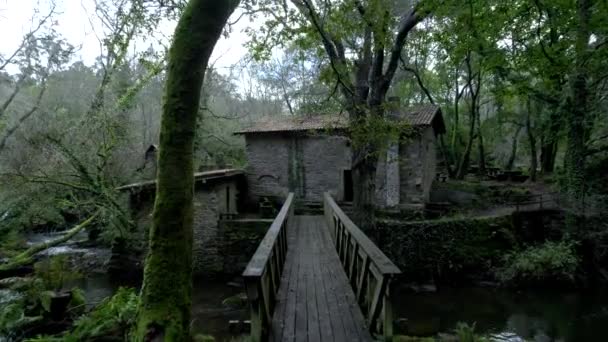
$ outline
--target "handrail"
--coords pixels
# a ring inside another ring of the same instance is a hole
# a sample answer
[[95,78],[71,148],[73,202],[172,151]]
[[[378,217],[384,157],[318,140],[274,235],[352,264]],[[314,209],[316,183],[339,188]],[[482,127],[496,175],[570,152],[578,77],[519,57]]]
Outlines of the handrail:
[[385,342],[392,340],[393,332],[392,305],[393,279],[402,273],[399,269],[351,220],[335,202],[329,193],[324,193],[324,213],[326,221],[335,244],[340,259],[348,277],[359,305],[365,316],[369,331],[373,334],[382,334]]
[[528,210],[541,210],[551,208],[543,205],[548,204],[559,205],[559,192],[547,192],[547,193],[524,195],[516,196],[513,201],[505,203],[508,205],[515,206],[517,212],[522,211],[522,207],[538,205],[538,208],[525,208]]
[[290,219],[293,215],[293,193],[289,193],[288,197],[261,242],[242,275],[244,279],[251,313],[251,340],[256,341],[266,341],[269,332],[281,278],[288,248],[287,235]]

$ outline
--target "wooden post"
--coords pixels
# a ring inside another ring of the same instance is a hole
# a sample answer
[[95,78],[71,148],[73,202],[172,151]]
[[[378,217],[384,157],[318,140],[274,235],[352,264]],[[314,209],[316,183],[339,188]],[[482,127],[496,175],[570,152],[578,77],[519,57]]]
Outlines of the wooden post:
[[370,310],[368,314],[368,325],[371,329],[375,329],[378,317],[379,318],[382,307],[381,307],[384,300],[387,283],[387,278],[388,277],[384,276],[380,279],[379,279],[376,285],[376,289],[373,292]]
[[349,278],[351,286],[355,283],[357,270],[356,266],[358,259],[358,254],[359,246],[356,242],[355,244],[350,261],[349,267],[347,270],[347,274]]
[[366,286],[367,278],[371,261],[371,258],[366,254],[365,254],[362,265],[361,270],[361,271],[356,289],[356,298],[357,302],[361,305],[363,300],[363,297],[365,293],[363,291]]
[[253,342],[261,342],[266,341],[267,330],[265,327],[265,313],[263,302],[260,298],[261,291],[259,285],[260,284],[259,279],[245,278],[246,291],[250,305],[250,310],[251,330],[250,337]]
[[384,298],[383,308],[384,314],[383,323],[384,337],[384,341],[391,342],[393,337],[393,319],[392,304],[393,296],[392,298],[393,288],[393,283],[392,279],[389,279]]

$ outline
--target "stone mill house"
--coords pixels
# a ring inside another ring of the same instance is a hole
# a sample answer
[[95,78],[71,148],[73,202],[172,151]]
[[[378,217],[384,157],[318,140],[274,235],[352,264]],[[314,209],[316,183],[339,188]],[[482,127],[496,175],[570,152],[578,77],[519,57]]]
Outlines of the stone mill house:
[[[348,117],[342,116],[275,117],[262,119],[234,134],[245,136],[248,164],[245,171],[247,180],[249,197],[255,201],[263,197],[282,199],[290,192],[294,192],[300,199],[318,202],[322,201],[323,192],[328,191],[339,201],[352,201],[353,193],[353,183],[351,169],[351,148],[346,132]],[[395,120],[403,120],[411,124],[414,130],[413,136],[389,147],[379,159],[376,178],[376,202],[379,207],[396,209],[403,208],[420,207],[429,201],[431,186],[436,174],[437,161],[436,144],[437,136],[446,132],[440,107],[433,105],[424,105],[413,108],[394,110],[389,113],[389,117]]]
[[[257,209],[264,198],[274,199],[281,204],[291,190],[303,201],[321,202],[323,192],[328,191],[339,201],[353,201],[353,184],[351,170],[351,147],[346,133],[347,117],[311,116],[307,117],[286,117],[261,120],[234,134],[245,136],[247,163],[245,170],[229,169],[205,171],[195,174],[193,255],[195,274],[236,274],[241,272],[273,220],[242,214]],[[389,147],[379,161],[377,172],[377,202],[380,207],[397,209],[423,206],[429,199],[430,188],[436,173],[436,136],[446,132],[440,108],[436,106],[424,106],[391,112],[391,116],[397,120],[405,120],[413,126],[415,135]],[[149,180],[123,186],[117,189],[128,195],[130,212],[136,225],[134,243],[112,256],[118,269],[124,269],[125,263],[132,264],[132,269],[141,269],[146,250],[147,233],[151,223],[156,181]],[[141,172],[149,179],[154,179],[156,146],[150,146],[146,152]]]

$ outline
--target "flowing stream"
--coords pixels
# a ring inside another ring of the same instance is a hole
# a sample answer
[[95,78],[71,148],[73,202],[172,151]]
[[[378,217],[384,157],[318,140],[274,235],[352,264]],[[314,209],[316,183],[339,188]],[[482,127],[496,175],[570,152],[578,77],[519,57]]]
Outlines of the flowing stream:
[[[549,341],[575,342],[582,341],[608,341],[608,291],[602,290],[593,291],[529,290],[519,291],[488,288],[470,287],[466,288],[443,288],[433,293],[399,293],[395,295],[394,314],[396,320],[396,333],[411,336],[437,336],[443,334],[452,334],[458,322],[474,324],[477,334],[492,336],[492,340],[513,342],[528,341],[542,342]],[[248,320],[248,313],[245,308],[231,308],[223,304],[223,300],[245,291],[237,286],[229,286],[225,280],[198,279],[194,282],[192,318],[193,332],[211,335],[219,341],[231,341],[228,325],[229,320]],[[90,307],[114,293],[119,286],[139,287],[139,281],[113,281],[105,273],[91,273],[77,283],[83,290]],[[46,250],[47,255],[65,254],[94,255],[102,258],[107,257],[108,250],[92,248],[83,249],[69,244]],[[3,289],[0,293],[0,304],[8,302],[20,294]],[[31,238],[29,243],[37,243],[57,237],[41,234]]]
[[[238,287],[238,283],[230,282],[234,285],[229,286],[227,280],[205,279],[194,279],[192,318],[192,325],[193,333],[211,335],[219,341],[229,341],[233,335],[229,332],[229,320],[236,320],[242,321],[248,319],[248,312],[243,308],[234,308],[223,304],[224,299],[238,295],[244,292],[244,288]],[[94,270],[68,286],[77,286],[83,289],[88,308],[93,307],[105,298],[111,296],[120,286],[139,287],[141,283],[140,279],[117,280],[110,277],[105,273],[100,272],[110,256],[110,250],[106,248],[79,247],[78,241],[86,241],[87,237],[85,232],[77,235],[68,243],[47,249],[40,254],[44,257],[48,256],[65,255],[70,256],[83,266],[84,270]],[[50,241],[59,237],[66,232],[59,232],[55,233],[42,233],[29,235],[27,241],[29,246]],[[10,290],[0,290],[0,306],[19,298],[20,294]],[[0,335],[0,342],[4,341]]]

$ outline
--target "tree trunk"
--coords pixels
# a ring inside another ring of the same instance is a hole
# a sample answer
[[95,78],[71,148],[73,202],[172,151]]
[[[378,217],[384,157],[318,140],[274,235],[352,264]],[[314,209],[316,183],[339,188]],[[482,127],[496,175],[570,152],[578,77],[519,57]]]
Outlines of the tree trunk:
[[590,10],[591,4],[591,0],[577,0],[578,16],[578,24],[577,37],[575,47],[575,57],[576,63],[572,77],[571,86],[572,91],[571,96],[571,105],[569,109],[567,141],[567,148],[565,160],[566,182],[566,190],[576,207],[581,206],[585,191],[585,129],[586,113],[588,109],[588,88],[587,84],[588,72],[585,63],[587,55],[588,44],[590,36],[590,26],[591,15]]
[[537,160],[536,139],[532,131],[531,116],[531,107],[530,100],[529,97],[527,101],[526,126],[526,130],[528,137],[530,149],[530,167],[529,171],[530,179],[534,183],[536,180]]
[[558,136],[562,126],[562,118],[561,113],[563,113],[561,106],[557,106],[552,112],[549,119],[550,121],[543,133],[543,138],[541,144],[541,154],[540,158],[542,174],[549,174],[553,173],[555,167],[555,163],[558,147]]
[[[471,97],[469,116],[469,124],[470,122],[468,142],[459,164],[456,179],[464,179],[468,171],[472,149],[476,136],[476,123],[478,119],[477,111],[479,107],[478,102],[479,93],[481,86],[481,72],[477,72],[476,76],[473,72],[471,62],[471,51],[469,51],[465,60],[466,61],[468,78],[466,86],[469,90]],[[474,88],[473,84],[474,80],[477,80],[477,84]]]
[[470,119],[469,135],[468,139],[467,144],[463,153],[460,160],[456,177],[458,179],[464,179],[467,173],[469,165],[470,160],[470,156],[475,138],[475,124],[476,120],[474,112],[472,113]]
[[[549,78],[551,86],[551,93],[555,98],[555,102],[549,108],[550,112],[548,125],[543,130],[541,145],[541,154],[540,158],[541,168],[542,175],[548,175],[552,174],[555,168],[555,162],[558,149],[558,144],[559,134],[563,126],[565,114],[561,102],[561,95],[563,92],[563,81],[564,76],[561,70],[563,69],[557,66],[554,59],[549,59],[551,68],[547,71],[553,72]],[[560,36],[553,23],[555,15],[551,5],[546,7],[549,26],[549,47],[552,49],[559,43]]]
[[191,0],[183,12],[176,29],[170,53],[161,126],[156,195],[148,252],[146,260],[135,334],[135,341],[188,341],[191,310],[192,275],[193,173],[193,145],[201,88],[208,60],[226,22],[238,3],[236,0],[221,1],[211,0]]
[[444,136],[440,134],[439,139],[439,147],[442,154],[448,175],[450,178],[454,178],[455,174],[454,170],[452,167],[452,158],[447,150],[447,148],[445,145]]
[[[355,208],[353,218],[357,225],[365,232],[371,232],[375,227],[375,216],[374,212],[375,194],[375,178],[378,159],[375,153],[369,153],[372,151],[368,148],[353,148],[353,161],[360,160],[358,163],[353,164],[353,168],[352,172],[353,176],[354,191],[353,196],[353,207]],[[364,158],[359,159],[360,155]]]
[[522,127],[521,125],[518,125],[512,140],[511,152],[508,160],[505,166],[505,170],[509,171],[513,169],[515,160],[517,155],[518,138],[521,131]]
[[459,126],[459,109],[461,94],[460,90],[458,89],[459,85],[458,80],[456,80],[455,96],[454,103],[454,121],[452,129],[450,145],[451,145],[452,154],[456,160],[457,159],[456,148],[457,138]]
[[[552,141],[548,142],[545,140],[543,140],[541,148],[541,154],[540,158],[541,164],[541,173],[544,175],[548,175],[552,174],[555,168],[555,162],[557,151],[558,146],[556,141]],[[546,137],[543,138],[546,139]]]
[[485,151],[483,137],[481,129],[481,113],[478,105],[476,109],[478,122],[477,126],[478,150],[479,156],[478,155],[479,161],[478,160],[479,167],[478,171],[480,176],[486,175],[486,168]]

